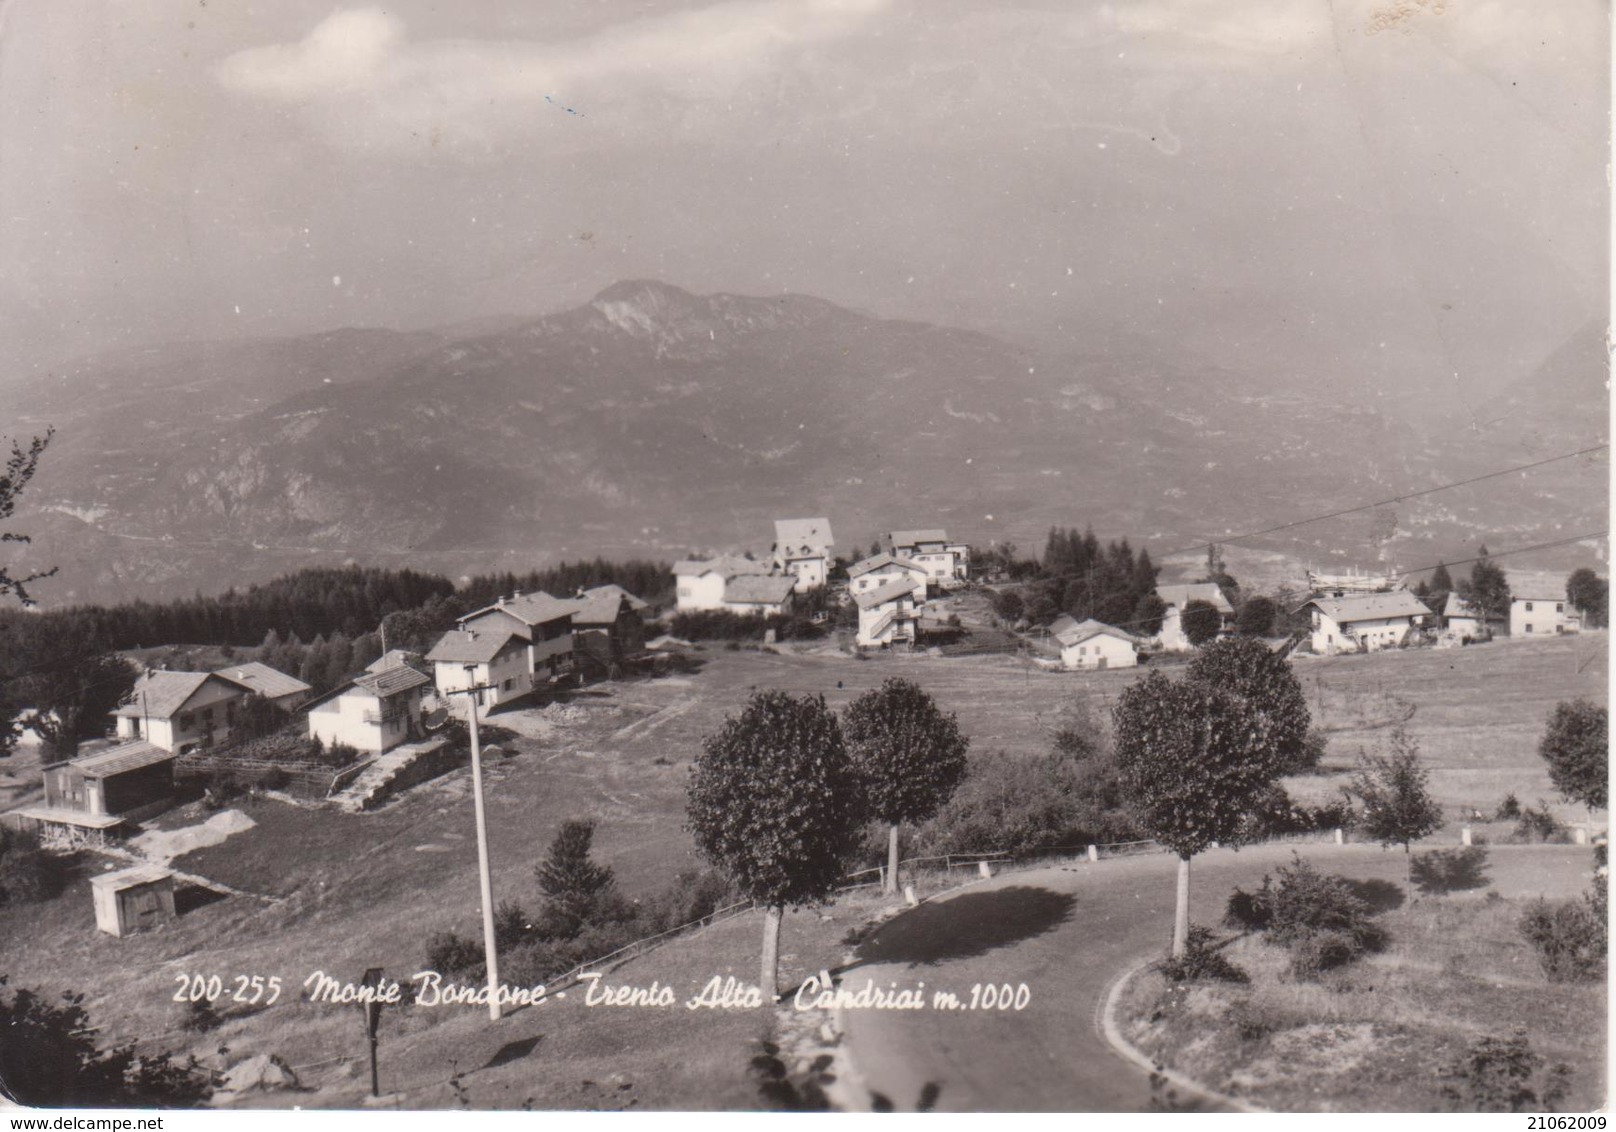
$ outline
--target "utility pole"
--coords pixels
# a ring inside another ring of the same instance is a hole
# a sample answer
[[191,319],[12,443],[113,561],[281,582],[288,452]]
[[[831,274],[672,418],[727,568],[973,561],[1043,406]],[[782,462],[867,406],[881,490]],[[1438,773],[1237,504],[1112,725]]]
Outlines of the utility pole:
[[[450,691],[446,695],[467,694],[475,818],[478,852],[480,888],[488,986],[490,1020],[498,1021],[502,1015],[497,996],[499,985],[494,919],[481,767],[481,754],[477,716],[478,700],[482,692],[496,686],[474,684]],[[475,680],[475,666],[466,666],[468,679]]]

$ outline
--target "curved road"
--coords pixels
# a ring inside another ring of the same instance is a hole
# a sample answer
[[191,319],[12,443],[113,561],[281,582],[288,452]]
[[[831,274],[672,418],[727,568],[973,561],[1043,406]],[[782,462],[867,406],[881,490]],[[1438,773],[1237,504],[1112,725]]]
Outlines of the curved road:
[[[901,1111],[1137,1111],[1150,1109],[1148,1074],[1112,1049],[1099,1030],[1099,1014],[1112,983],[1135,964],[1165,951],[1171,935],[1176,859],[1159,854],[1003,875],[907,911],[876,930],[860,948],[860,962],[840,975],[841,987],[856,992],[870,978],[878,988],[912,988],[922,981],[927,1002],[935,990],[951,991],[968,1003],[972,984],[1027,984],[1031,999],[1022,1011],[847,1009],[842,1014],[852,1061],[865,1086]],[[1263,874],[1299,850],[1323,871],[1404,883],[1404,855],[1374,846],[1312,843],[1210,851],[1194,859],[1191,922],[1217,924],[1231,887],[1259,885]],[[1494,882],[1505,894],[1569,895],[1586,883],[1590,849],[1571,846],[1491,847]]]

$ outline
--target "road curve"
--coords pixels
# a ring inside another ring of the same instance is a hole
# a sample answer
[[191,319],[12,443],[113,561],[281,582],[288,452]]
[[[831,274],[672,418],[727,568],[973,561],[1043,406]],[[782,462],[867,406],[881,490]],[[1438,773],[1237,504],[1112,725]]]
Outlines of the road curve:
[[[1003,875],[927,903],[886,923],[863,943],[858,964],[841,974],[841,987],[855,993],[870,979],[879,989],[923,987],[927,1003],[935,991],[949,991],[968,1003],[973,984],[1027,984],[1028,1004],[1021,1011],[845,1009],[841,1017],[854,1067],[866,1087],[900,1111],[1139,1111],[1151,1108],[1148,1073],[1116,1052],[1101,1034],[1098,1017],[1111,983],[1142,959],[1164,951],[1170,938],[1176,861],[1165,853]],[[1232,886],[1256,886],[1263,874],[1298,850],[1323,869],[1363,879],[1380,878],[1403,883],[1404,855],[1367,845],[1306,844],[1211,851],[1194,859],[1191,920],[1215,925]]]

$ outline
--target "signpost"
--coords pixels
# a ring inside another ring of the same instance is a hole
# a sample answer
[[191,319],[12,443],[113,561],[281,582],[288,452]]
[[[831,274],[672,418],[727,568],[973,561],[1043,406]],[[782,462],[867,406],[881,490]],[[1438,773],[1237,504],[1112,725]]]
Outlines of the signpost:
[[[377,1052],[379,1022],[382,1006],[379,1001],[371,1000],[362,1003],[368,1040],[371,1078],[371,1092],[373,1097],[380,1097],[379,1086]],[[379,987],[384,968],[372,967],[365,970],[360,985],[369,988]]]

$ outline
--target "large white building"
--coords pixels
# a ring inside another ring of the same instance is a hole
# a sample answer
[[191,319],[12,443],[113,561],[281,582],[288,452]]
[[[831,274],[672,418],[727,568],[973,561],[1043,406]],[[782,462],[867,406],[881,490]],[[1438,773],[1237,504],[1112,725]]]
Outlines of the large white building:
[[366,753],[379,754],[411,740],[424,738],[421,705],[425,690],[433,682],[425,675],[404,663],[378,671],[367,671],[312,702],[308,708],[309,734],[327,745],[342,743]]
[[1568,602],[1563,591],[1557,593],[1545,587],[1513,594],[1509,615],[1509,632],[1512,637],[1545,636],[1579,632],[1581,628],[1581,616]]
[[445,696],[471,688],[481,688],[474,696],[479,706],[489,708],[526,694],[533,689],[533,676],[530,670],[528,641],[512,628],[494,627],[480,629],[468,628],[447,631],[427,654],[426,660],[434,665],[434,683],[439,693]]
[[114,710],[117,736],[126,739],[143,739],[160,749],[178,754],[223,743],[228,739],[242,702],[255,695],[262,695],[285,710],[295,707],[310,690],[309,685],[265,665],[255,662],[212,673],[150,670],[137,679],[128,702]]
[[828,519],[824,518],[775,520],[775,541],[772,548],[773,562],[776,569],[794,578],[797,593],[824,586],[828,579],[834,537]]
[[917,639],[920,613],[911,580],[899,577],[883,586],[854,595],[853,599],[858,609],[857,645],[867,647],[912,643]]
[[1371,651],[1398,646],[1412,639],[1413,633],[1431,624],[1432,612],[1416,597],[1405,590],[1387,593],[1349,594],[1338,597],[1313,597],[1297,610],[1311,610],[1311,647],[1316,654]]
[[923,601],[926,596],[930,575],[926,568],[915,562],[883,552],[854,564],[848,568],[849,592],[855,596],[884,586],[898,578],[907,578],[913,587],[917,601]]

